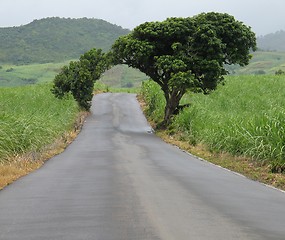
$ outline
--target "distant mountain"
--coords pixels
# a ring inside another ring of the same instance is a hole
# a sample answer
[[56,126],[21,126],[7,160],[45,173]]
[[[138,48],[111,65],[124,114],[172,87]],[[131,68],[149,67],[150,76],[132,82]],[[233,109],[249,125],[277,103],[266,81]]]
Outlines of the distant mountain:
[[285,52],[285,31],[282,30],[275,33],[270,34],[260,37],[257,38],[257,45],[260,50],[269,51],[278,51]]
[[61,18],[55,17],[38,20],[35,20],[29,24],[18,27],[0,28],[0,65],[4,63],[19,64],[57,62],[77,58],[82,54],[92,48],[102,48],[105,52],[110,48],[113,43],[119,36],[124,35],[131,31],[99,19],[91,19],[83,18],[79,19]]

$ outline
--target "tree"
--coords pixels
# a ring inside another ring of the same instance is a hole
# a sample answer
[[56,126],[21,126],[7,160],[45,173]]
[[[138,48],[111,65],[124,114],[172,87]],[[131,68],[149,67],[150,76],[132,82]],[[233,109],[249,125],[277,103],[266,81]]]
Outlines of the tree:
[[147,22],[136,27],[131,33],[116,40],[112,47],[113,62],[116,64],[126,64],[131,67],[136,68],[143,72],[160,85],[166,99],[165,114],[163,123],[168,124],[172,116],[179,107],[179,103],[183,95],[189,90],[195,92],[202,92],[207,94],[216,88],[219,83],[223,82],[223,76],[227,74],[224,65],[238,64],[244,66],[248,64],[251,57],[250,51],[256,49],[256,37],[249,27],[238,21],[231,15],[211,12],[212,13],[203,13],[193,17],[183,18],[169,18],[161,22]]
[[108,54],[103,53],[101,49],[92,49],[81,56],[79,61],[74,62],[70,62],[69,66],[64,66],[59,74],[55,78],[53,87],[51,91],[56,97],[61,98],[68,93],[71,93],[74,98],[78,103],[81,108],[85,110],[89,110],[91,106],[94,85],[95,81],[99,79],[102,73],[106,71],[109,67],[110,63]]

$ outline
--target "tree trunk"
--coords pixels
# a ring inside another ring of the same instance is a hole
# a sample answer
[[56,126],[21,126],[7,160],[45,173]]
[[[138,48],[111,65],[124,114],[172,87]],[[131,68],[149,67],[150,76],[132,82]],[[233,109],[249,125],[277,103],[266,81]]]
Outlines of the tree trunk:
[[173,91],[167,96],[165,96],[166,100],[165,113],[164,117],[163,126],[165,126],[165,127],[170,124],[171,118],[174,114],[179,105],[179,103],[181,99],[184,94],[184,92],[178,91],[180,92],[174,91]]
[[166,103],[165,109],[165,113],[164,118],[163,125],[167,126],[168,125],[169,125],[171,118],[173,115],[175,110],[179,103],[177,104],[173,102],[169,101],[170,102]]

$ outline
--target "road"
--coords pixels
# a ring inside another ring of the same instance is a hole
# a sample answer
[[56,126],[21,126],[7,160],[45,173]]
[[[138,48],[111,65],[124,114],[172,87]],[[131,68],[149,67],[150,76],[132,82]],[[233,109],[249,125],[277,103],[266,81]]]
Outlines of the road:
[[285,193],[250,180],[244,177],[198,159],[172,146],[165,143],[153,134],[142,113],[134,94],[97,94],[93,100],[92,114],[88,117],[82,131],[74,142],[61,154],[51,159],[40,169],[10,185],[0,192],[0,240],[7,240],[148,240],[226,240],[237,239],[268,240],[285,240]]

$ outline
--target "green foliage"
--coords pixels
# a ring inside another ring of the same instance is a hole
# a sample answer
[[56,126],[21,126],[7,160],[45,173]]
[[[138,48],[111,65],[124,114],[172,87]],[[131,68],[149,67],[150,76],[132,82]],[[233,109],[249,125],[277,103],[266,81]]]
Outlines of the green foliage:
[[164,121],[167,125],[171,117],[178,108],[180,100],[187,90],[192,90],[194,92],[201,91],[204,93],[208,93],[216,88],[218,84],[223,81],[223,77],[226,73],[224,65],[238,64],[244,66],[248,64],[251,57],[249,53],[251,50],[255,50],[256,46],[255,34],[246,26],[242,23],[237,21],[231,16],[227,14],[213,13],[204,13],[190,18],[170,18],[162,22],[147,22],[136,27],[133,32],[125,36],[119,38],[112,47],[112,51],[114,59],[114,63],[122,63],[138,69],[147,75],[160,86],[163,91],[166,101]]
[[92,48],[100,48],[106,51],[110,48],[114,41],[120,36],[129,33],[129,31],[118,26],[99,19],[89,19],[85,18],[77,19],[69,19],[59,18],[48,18],[40,20],[36,20],[29,24],[18,27],[0,28],[0,62],[18,65],[37,63],[58,62],[73,59],[78,59],[80,55]]
[[50,85],[44,84],[46,85],[34,85],[22,87],[0,88],[0,105],[1,109],[0,114],[0,161],[7,159],[8,157],[29,152],[39,151],[45,146],[52,143],[66,132],[72,129],[78,112],[78,108],[76,103],[69,95],[62,101],[57,100],[49,91]]
[[52,92],[57,98],[63,98],[66,94],[71,93],[74,98],[77,102],[80,107],[85,110],[89,110],[91,106],[94,85],[95,81],[99,79],[101,75],[109,66],[109,58],[108,54],[102,53],[101,49],[92,49],[81,56],[79,61],[75,62],[70,62],[69,66],[64,66],[59,74],[55,77]]
[[143,97],[145,102],[146,102],[146,106],[145,113],[151,121],[154,121],[154,123],[159,124],[164,115],[165,101],[165,99],[162,91],[159,85],[156,83],[150,80],[142,82],[142,85],[140,93]]
[[[285,150],[284,146],[285,142],[285,113],[284,109],[285,101],[285,95],[283,90],[285,87],[284,76],[228,76],[226,85],[218,88],[215,92],[209,95],[187,93],[181,102],[188,102],[191,98],[191,106],[183,110],[175,117],[171,126],[173,132],[180,133],[182,138],[192,143],[204,143],[213,151],[224,151],[229,152],[235,155],[243,155],[248,156],[262,163],[270,164],[272,171],[277,172],[285,171]],[[147,95],[146,99],[161,98],[163,94],[152,86],[145,85]],[[155,107],[161,110],[149,111],[153,120],[161,117],[160,113],[163,109],[163,105],[157,102]]]
[[[93,80],[91,72],[89,71],[89,67],[88,60],[85,60],[85,59],[78,62],[71,62],[69,66],[69,70],[70,74],[69,78],[70,82],[70,90],[64,92],[67,93],[70,91],[74,98],[82,109],[89,110],[91,106],[91,104],[93,93],[94,80]],[[65,89],[65,83],[63,86],[64,86]]]

